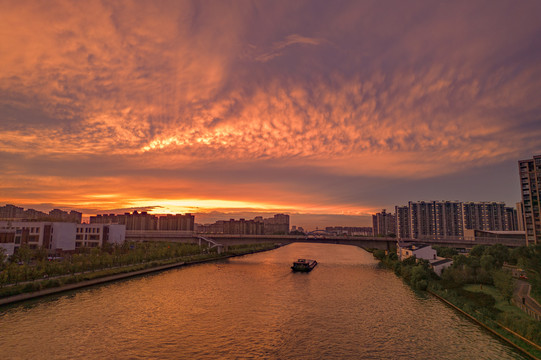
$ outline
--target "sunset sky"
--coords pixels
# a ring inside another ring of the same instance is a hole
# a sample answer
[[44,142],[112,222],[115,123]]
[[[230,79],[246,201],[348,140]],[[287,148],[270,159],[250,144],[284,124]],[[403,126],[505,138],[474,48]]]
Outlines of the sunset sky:
[[509,206],[520,200],[517,161],[541,153],[541,0],[504,1],[358,1],[60,1],[0,0],[0,206],[6,203],[48,211],[54,207],[79,210],[86,214],[146,209],[154,213],[196,213],[196,222],[284,212],[291,214],[291,224],[311,228],[330,225],[371,226],[369,214],[415,200],[505,201]]

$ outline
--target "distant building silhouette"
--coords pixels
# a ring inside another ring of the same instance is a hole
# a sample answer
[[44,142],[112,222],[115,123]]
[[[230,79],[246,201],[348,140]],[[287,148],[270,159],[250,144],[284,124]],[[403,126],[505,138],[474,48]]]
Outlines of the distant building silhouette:
[[289,215],[285,214],[277,214],[272,217],[274,218],[269,218],[263,219],[264,228],[264,234],[271,235],[285,235],[289,234],[289,230],[290,220]]
[[10,204],[0,207],[0,219],[5,220],[15,220],[13,221],[22,220],[22,221],[29,220],[52,221],[68,222],[81,223],[82,217],[82,213],[72,210],[69,213],[60,209],[54,209],[49,212],[49,214],[33,209],[24,210],[22,207],[18,207]]
[[277,214],[270,218],[264,218],[260,216],[256,217],[252,220],[240,219],[239,220],[231,219],[226,221],[222,220],[217,221],[213,224],[204,224],[206,225],[197,224],[196,231],[200,233],[215,234],[264,235],[284,235],[289,234],[289,215],[283,214]]
[[127,213],[119,215],[111,214],[107,214],[92,216],[90,218],[90,223],[93,224],[101,223],[108,224],[121,224],[126,226],[126,230],[149,230],[190,231],[194,231],[194,215],[187,213],[189,214],[180,215],[182,214],[158,216],[149,214],[146,212],[139,212],[135,211],[132,213]]
[[325,230],[326,232],[338,235],[361,236],[371,236],[373,233],[373,228],[369,227],[351,227],[339,226],[336,226],[332,227],[326,227]]

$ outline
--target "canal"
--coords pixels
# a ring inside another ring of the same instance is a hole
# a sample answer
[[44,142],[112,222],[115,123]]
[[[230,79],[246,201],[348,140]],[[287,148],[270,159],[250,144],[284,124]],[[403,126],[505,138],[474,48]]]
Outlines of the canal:
[[[415,293],[390,271],[378,268],[372,255],[357,247],[342,245],[295,243],[272,251],[239,257],[219,262],[196,265],[100,286],[13,306],[0,308],[0,351],[3,359],[235,359],[524,359],[520,354],[433,297]],[[310,273],[292,273],[289,267],[295,258],[315,258],[320,264]]]

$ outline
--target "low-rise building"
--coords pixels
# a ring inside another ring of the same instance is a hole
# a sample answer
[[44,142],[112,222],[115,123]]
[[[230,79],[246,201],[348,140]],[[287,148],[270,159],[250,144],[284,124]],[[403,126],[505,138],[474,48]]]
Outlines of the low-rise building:
[[438,257],[434,260],[429,261],[430,265],[434,272],[435,273],[439,276],[441,276],[442,272],[453,264],[453,260],[446,258]]
[[418,259],[433,260],[437,259],[437,252],[429,245],[422,244],[416,243],[412,243],[398,242],[397,251],[398,260],[402,261],[410,257],[414,256]]
[[400,261],[402,261],[413,256],[417,259],[421,259],[429,261],[430,266],[437,275],[441,276],[443,270],[449,267],[453,264],[453,260],[437,256],[437,252],[429,245],[414,243],[398,242],[397,250],[397,254]]
[[20,246],[25,245],[32,249],[36,249],[42,247],[48,249],[50,253],[61,251],[74,251],[78,248],[87,247],[100,247],[107,243],[124,243],[126,230],[125,225],[111,224],[79,224],[67,222],[35,222],[13,221],[0,221],[0,243],[8,255],[12,255]]
[[4,251],[6,255],[10,256],[13,255],[15,248],[15,229],[0,229],[0,248]]

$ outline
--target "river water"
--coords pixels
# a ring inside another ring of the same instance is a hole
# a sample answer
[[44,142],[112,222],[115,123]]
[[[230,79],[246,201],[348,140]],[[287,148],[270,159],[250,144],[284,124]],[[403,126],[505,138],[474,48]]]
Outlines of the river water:
[[[523,359],[521,355],[436,299],[415,293],[390,271],[378,268],[371,255],[360,248],[342,245],[296,243],[271,251],[234,258],[219,262],[196,265],[100,286],[0,309],[0,358],[6,359],[290,359]],[[289,266],[297,258],[316,258],[320,264],[310,273],[292,273]]]

